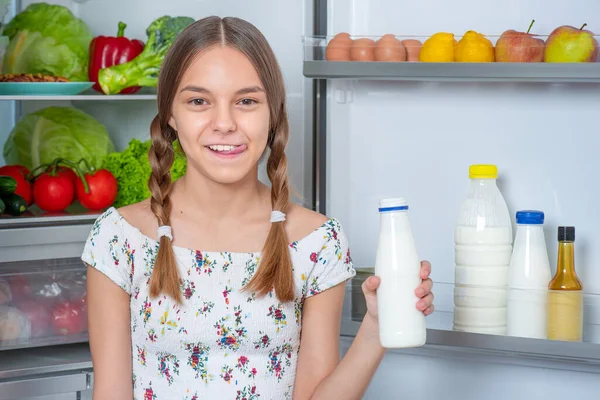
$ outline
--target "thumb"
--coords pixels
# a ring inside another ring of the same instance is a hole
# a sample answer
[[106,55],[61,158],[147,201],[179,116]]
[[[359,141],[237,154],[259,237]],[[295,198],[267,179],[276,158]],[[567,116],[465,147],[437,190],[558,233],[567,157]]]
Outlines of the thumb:
[[380,284],[380,278],[377,276],[370,276],[362,285],[362,289],[365,296],[374,295],[375,295],[376,291]]

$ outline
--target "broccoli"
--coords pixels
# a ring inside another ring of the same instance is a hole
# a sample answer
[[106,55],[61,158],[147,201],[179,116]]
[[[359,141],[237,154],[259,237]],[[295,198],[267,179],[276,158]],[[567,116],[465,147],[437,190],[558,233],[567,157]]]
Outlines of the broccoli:
[[[122,152],[113,152],[108,154],[104,159],[103,168],[107,169],[114,175],[117,180],[118,186],[118,194],[114,204],[115,208],[143,201],[151,196],[148,186],[148,180],[151,174],[151,168],[148,157],[148,152],[151,144],[151,140],[141,141],[133,138]],[[177,141],[174,144],[176,152],[175,160],[171,169],[171,177],[173,182],[185,174],[187,165],[187,161]]]
[[147,29],[148,40],[144,47],[144,50],[135,58],[129,62],[105,68],[100,70],[98,76],[98,82],[105,94],[113,94],[120,93],[123,89],[134,86],[156,87],[159,73],[162,62],[167,52],[179,34],[195,20],[190,17],[176,17],[164,16],[153,21]]

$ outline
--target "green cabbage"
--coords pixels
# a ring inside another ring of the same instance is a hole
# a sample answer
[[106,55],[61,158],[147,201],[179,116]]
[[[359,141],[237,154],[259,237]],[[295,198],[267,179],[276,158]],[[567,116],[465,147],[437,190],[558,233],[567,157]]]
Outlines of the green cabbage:
[[93,117],[86,113],[75,108],[63,107],[48,107],[25,116],[17,123],[11,132],[4,146],[4,157],[7,164],[20,164],[32,169],[42,164],[50,163],[57,158],[63,158],[76,162],[83,158],[96,168],[101,168],[104,157],[115,149],[106,128]]
[[38,73],[55,76],[61,76],[73,81],[88,81],[89,46],[93,36],[86,23],[74,16],[69,9],[63,6],[40,3],[33,3],[13,18],[4,28],[3,35],[10,37],[10,42],[6,50],[3,63],[3,72],[16,74],[23,73]]

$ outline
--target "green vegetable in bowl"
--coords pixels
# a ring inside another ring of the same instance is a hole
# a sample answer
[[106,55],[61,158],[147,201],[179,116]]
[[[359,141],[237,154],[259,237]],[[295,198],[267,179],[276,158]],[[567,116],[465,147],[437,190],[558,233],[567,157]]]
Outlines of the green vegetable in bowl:
[[167,52],[179,34],[189,25],[194,22],[194,19],[189,17],[177,17],[163,16],[154,21],[147,29],[148,40],[142,52],[135,58],[129,62],[101,69],[98,74],[98,81],[104,93],[109,94],[113,94],[120,93],[123,89],[134,86],[157,87],[159,71],[163,60]]
[[74,160],[79,160],[83,158],[96,168],[100,167],[105,156],[109,153],[114,151],[114,146],[105,127],[92,116],[78,109],[67,107],[57,107],[53,106],[42,109],[27,115],[16,124],[5,143],[3,152],[6,163],[11,164],[18,164],[33,169],[40,165],[49,163],[58,158]]
[[[114,175],[117,180],[118,186],[118,192],[117,197],[113,205],[116,207],[120,207],[138,202],[149,198],[151,194],[148,187],[148,183],[151,173],[151,168],[148,157],[148,152],[152,142],[149,140],[143,142],[137,139],[132,139],[123,151],[111,153],[106,156],[103,167],[107,169]],[[177,141],[175,142],[176,156],[171,171],[171,175],[172,181],[175,181],[185,174],[187,165],[187,161]]]
[[89,45],[93,36],[85,22],[75,17],[67,7],[43,3],[32,3],[25,10],[15,16],[4,28],[3,34],[11,39],[6,51],[3,64],[3,72],[16,74],[25,73],[33,74],[37,73],[54,76],[61,76],[72,81],[88,81]]

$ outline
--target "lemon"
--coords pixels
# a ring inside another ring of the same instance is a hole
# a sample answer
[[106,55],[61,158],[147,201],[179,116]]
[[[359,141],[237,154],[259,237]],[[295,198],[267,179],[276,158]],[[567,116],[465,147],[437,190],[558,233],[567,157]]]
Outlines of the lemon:
[[495,62],[495,53],[493,44],[482,34],[471,30],[466,32],[455,48],[455,62]]
[[419,61],[424,62],[453,62],[454,60],[455,47],[457,43],[452,33],[438,32],[425,41],[421,49],[419,56]]

